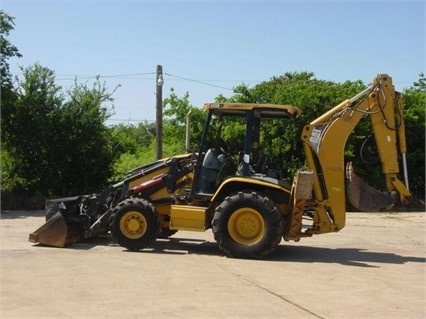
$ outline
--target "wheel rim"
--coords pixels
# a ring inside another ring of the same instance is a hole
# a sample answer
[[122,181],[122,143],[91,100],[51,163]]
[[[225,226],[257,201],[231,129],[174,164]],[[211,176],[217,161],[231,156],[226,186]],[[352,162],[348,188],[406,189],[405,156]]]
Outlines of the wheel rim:
[[261,215],[257,210],[250,208],[245,207],[237,210],[232,214],[228,222],[228,229],[229,233],[233,240],[240,244],[252,245],[256,243],[263,237],[265,230],[265,224],[263,219]]
[[144,235],[147,229],[147,222],[144,216],[140,212],[136,211],[129,211],[123,215],[123,216],[120,220],[120,230],[126,237],[131,239],[135,239],[139,238]]

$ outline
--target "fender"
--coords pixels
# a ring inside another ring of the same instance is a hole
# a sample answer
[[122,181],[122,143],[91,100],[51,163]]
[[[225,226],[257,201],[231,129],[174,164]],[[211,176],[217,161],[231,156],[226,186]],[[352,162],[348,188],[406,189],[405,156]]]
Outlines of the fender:
[[239,176],[231,177],[226,179],[222,182],[217,190],[211,200],[212,203],[223,200],[227,196],[236,191],[241,190],[248,189],[259,192],[264,193],[271,193],[279,196],[280,197],[274,196],[273,200],[280,202],[284,201],[288,202],[290,197],[291,189],[291,184],[283,180],[274,179],[274,178],[267,177],[263,176],[251,176],[247,177],[243,176]]

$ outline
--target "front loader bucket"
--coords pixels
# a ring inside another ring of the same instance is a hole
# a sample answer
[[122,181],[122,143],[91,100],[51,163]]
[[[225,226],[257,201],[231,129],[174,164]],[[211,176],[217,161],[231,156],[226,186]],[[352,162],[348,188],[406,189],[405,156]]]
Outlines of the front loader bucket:
[[348,162],[346,166],[346,182],[347,196],[348,200],[353,207],[361,211],[369,212],[374,211],[380,211],[385,210],[390,207],[395,203],[395,199],[391,196],[378,191],[370,186],[364,181],[355,173],[351,162]]
[[88,196],[84,195],[71,197],[52,199],[47,199],[45,203],[46,221],[39,229],[29,235],[29,241],[49,246],[58,247],[64,247],[83,239],[83,220],[80,214],[80,208],[82,201]]
[[44,224],[34,232],[29,235],[29,242],[39,243],[45,245],[57,247],[65,247],[66,243],[67,235],[67,226],[63,217],[61,213],[58,213],[52,217]]

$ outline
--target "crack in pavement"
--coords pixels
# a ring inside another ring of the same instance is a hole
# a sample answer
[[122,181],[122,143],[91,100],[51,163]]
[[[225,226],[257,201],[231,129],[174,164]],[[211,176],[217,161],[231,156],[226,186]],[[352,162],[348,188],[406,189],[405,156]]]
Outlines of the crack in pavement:
[[233,272],[224,266],[219,264],[216,262],[214,262],[217,266],[221,268],[225,271],[231,274],[232,276],[237,277],[260,289],[264,291],[297,308],[319,319],[327,319],[327,318],[320,315],[301,305],[280,294],[275,292],[272,290],[265,287],[254,281],[242,276],[242,275]]
[[236,274],[232,273],[232,275],[237,276],[247,282],[280,299],[291,305],[296,307],[312,315],[317,318],[322,319],[327,319],[317,314],[305,307],[289,299],[284,296],[273,291],[249,279]]

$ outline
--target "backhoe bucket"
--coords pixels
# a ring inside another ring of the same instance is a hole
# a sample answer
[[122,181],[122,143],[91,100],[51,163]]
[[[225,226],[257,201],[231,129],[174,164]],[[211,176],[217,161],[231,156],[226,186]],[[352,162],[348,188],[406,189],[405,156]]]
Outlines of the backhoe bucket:
[[370,186],[357,175],[354,171],[352,164],[352,162],[348,162],[346,166],[346,182],[347,196],[348,200],[353,207],[361,211],[369,212],[374,211],[381,211],[385,210],[390,207],[395,203],[395,199],[391,196],[378,191]]

